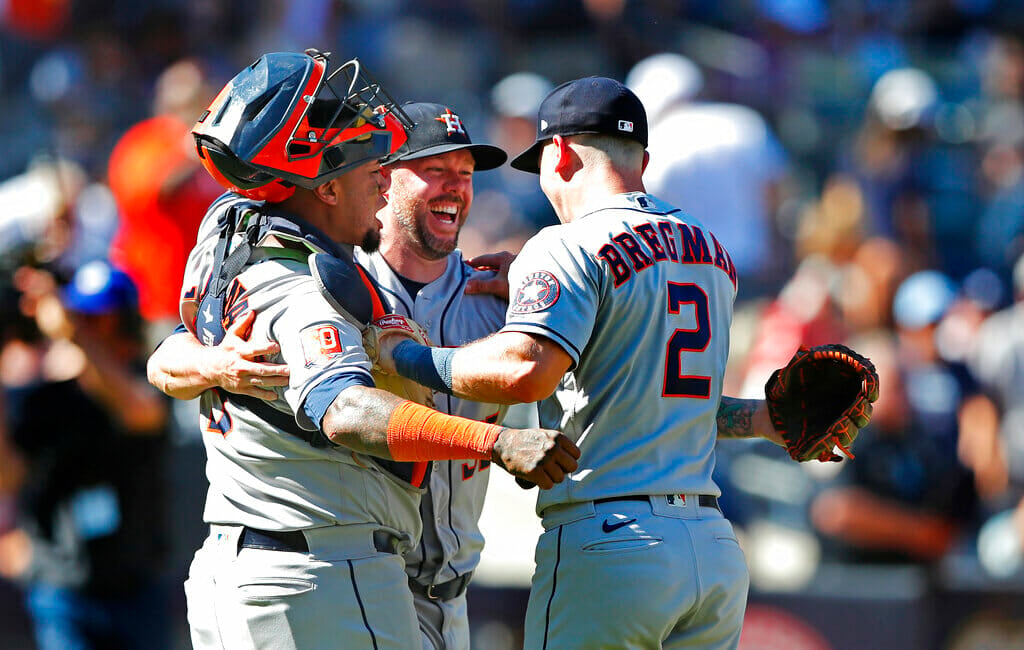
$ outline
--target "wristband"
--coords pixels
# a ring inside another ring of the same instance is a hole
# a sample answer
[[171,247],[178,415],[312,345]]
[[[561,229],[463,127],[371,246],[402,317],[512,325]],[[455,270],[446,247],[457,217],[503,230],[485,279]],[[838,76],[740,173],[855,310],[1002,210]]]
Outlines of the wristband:
[[456,416],[447,415],[410,401],[404,401],[393,410],[388,422],[386,432],[388,449],[393,459],[399,461],[454,460],[471,459],[490,460],[495,442],[503,427]]
[[457,348],[441,348],[424,346],[410,339],[406,339],[397,345],[393,350],[392,356],[397,370],[399,374],[435,391],[453,395],[452,380],[452,360]]

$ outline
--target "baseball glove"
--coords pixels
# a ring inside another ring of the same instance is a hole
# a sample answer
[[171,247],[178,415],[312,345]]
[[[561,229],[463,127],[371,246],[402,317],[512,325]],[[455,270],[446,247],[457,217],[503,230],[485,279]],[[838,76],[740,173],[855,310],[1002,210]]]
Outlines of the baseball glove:
[[390,336],[399,336],[411,339],[425,346],[432,346],[425,329],[409,317],[398,314],[389,314],[372,322],[363,332],[363,343],[367,353],[374,364],[371,371],[376,387],[401,397],[432,408],[435,407],[432,390],[416,382],[398,375],[385,373],[378,365],[378,343],[384,338]]
[[781,436],[791,457],[799,462],[816,459],[824,463],[843,460],[832,451],[838,447],[847,457],[854,458],[849,449],[860,429],[867,425],[871,417],[873,402],[877,400],[879,391],[878,376],[873,365],[869,360],[843,345],[830,344],[809,348],[801,346],[786,366],[773,372],[765,387],[767,407],[774,427]]

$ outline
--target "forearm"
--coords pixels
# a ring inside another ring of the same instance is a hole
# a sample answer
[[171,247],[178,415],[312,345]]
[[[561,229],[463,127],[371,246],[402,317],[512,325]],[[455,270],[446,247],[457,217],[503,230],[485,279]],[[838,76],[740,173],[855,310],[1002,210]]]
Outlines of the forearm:
[[812,518],[818,528],[827,534],[864,548],[897,550],[918,558],[933,560],[940,557],[948,550],[956,532],[956,527],[948,517],[910,508],[891,500],[874,495],[861,488],[836,489],[823,494],[812,508]]
[[446,414],[421,406],[382,390],[360,386],[352,386],[340,392],[321,419],[321,430],[331,441],[360,453],[391,460],[434,460],[472,458],[491,458],[500,427]]
[[331,404],[321,420],[321,431],[334,443],[364,454],[387,459],[392,459],[387,443],[387,424],[394,410],[403,400],[399,397],[382,390],[364,387],[355,386],[343,390]]
[[169,336],[151,355],[147,364],[148,382],[164,393],[176,399],[189,400],[199,396],[206,390],[218,385],[205,371],[209,368],[201,362],[201,356],[204,352],[204,347],[191,333],[183,332]]
[[86,364],[78,380],[79,385],[85,392],[104,405],[109,414],[118,421],[127,432],[135,434],[148,434],[160,432],[167,420],[168,408],[166,400],[141,376],[135,364],[136,347],[129,345],[122,349],[116,349],[84,331],[79,331],[74,340],[86,356]]
[[394,350],[396,363],[400,373],[434,389],[473,401],[506,404],[538,401],[551,395],[572,361],[562,349],[549,340],[521,333],[499,333],[457,349],[427,348],[411,342],[404,342]]
[[127,369],[108,362],[90,360],[90,364],[80,378],[79,382],[83,389],[100,401],[125,429],[129,433],[147,434],[160,432],[168,417],[168,405],[165,398],[160,394],[140,376]]
[[720,401],[717,417],[718,439],[724,439],[763,438],[783,446],[783,442],[773,426],[764,400],[754,399],[745,399],[723,396]]

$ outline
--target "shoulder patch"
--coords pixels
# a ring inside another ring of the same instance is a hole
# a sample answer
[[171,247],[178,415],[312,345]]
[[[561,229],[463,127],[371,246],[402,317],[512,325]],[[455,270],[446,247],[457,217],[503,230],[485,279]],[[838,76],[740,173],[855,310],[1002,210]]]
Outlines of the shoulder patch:
[[336,326],[327,324],[318,324],[303,329],[300,333],[300,339],[304,355],[305,367],[309,368],[315,365],[325,365],[332,359],[340,355],[343,351],[340,334]]
[[560,287],[558,280],[550,273],[546,271],[537,271],[527,276],[517,292],[511,308],[511,314],[526,314],[540,312],[550,307],[559,299]]

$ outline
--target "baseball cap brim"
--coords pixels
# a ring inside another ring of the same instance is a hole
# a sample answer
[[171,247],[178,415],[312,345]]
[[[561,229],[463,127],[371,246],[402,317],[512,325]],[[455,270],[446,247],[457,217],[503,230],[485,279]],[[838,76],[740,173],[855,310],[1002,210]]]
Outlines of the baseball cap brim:
[[465,149],[469,150],[475,161],[475,171],[484,171],[494,169],[503,165],[508,158],[506,152],[496,146],[485,144],[442,144],[402,155],[395,156],[387,162],[393,162],[403,160],[412,160],[439,155],[453,151]]
[[517,156],[511,161],[510,166],[518,170],[539,175],[539,162],[540,154],[544,146],[550,139],[537,140],[530,148]]

